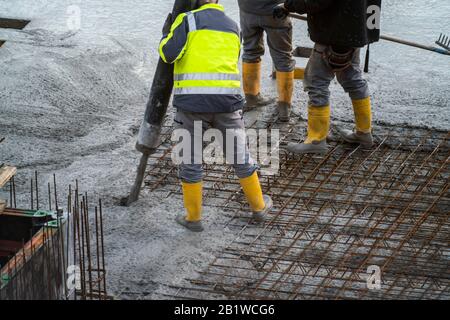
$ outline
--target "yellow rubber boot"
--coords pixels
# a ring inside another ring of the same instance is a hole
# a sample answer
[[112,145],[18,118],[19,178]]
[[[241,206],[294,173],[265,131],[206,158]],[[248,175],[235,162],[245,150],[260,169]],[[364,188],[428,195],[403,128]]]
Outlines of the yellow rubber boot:
[[277,71],[277,77],[276,75],[277,82],[278,94],[279,98],[278,100],[279,120],[283,122],[287,122],[289,121],[292,103],[292,97],[294,86],[294,71],[288,72],[281,72]]
[[256,213],[260,212],[264,210],[266,206],[263,196],[261,187],[258,175],[256,171],[249,177],[240,179],[240,184],[253,212]]
[[353,100],[352,102],[354,110],[356,127],[357,132],[364,133],[371,133],[372,129],[372,118],[371,105],[371,101],[370,97],[366,97],[368,98],[357,100]]
[[374,144],[374,140],[372,134],[372,122],[371,101],[370,97],[366,97],[368,98],[357,100],[352,101],[354,110],[355,118],[355,130],[351,130],[340,128],[339,127],[338,131],[341,136],[346,143],[359,144],[364,149],[370,149]]
[[186,211],[186,216],[183,214],[179,214],[176,218],[176,222],[193,232],[202,232],[204,229],[201,222],[202,206],[202,194],[203,184],[202,182],[196,183],[186,183],[182,182],[182,188],[183,192],[184,204]]
[[331,112],[329,104],[328,106],[323,106],[319,107],[311,106],[308,109],[308,136],[305,143],[309,144],[315,142],[320,142],[326,140],[330,127],[330,120]]
[[261,62],[248,63],[243,62],[243,85],[246,101],[244,111],[249,111],[255,108],[265,106],[273,103],[276,101],[273,99],[266,99],[262,96],[260,92],[261,88]]
[[261,62],[251,63],[247,63],[243,62],[243,83],[244,93],[247,95],[251,95],[256,96],[260,93],[261,73]]
[[202,194],[203,184],[202,182],[196,183],[183,183],[182,184],[184,203],[185,208],[187,213],[186,218],[187,221],[192,222],[200,221],[202,212]]
[[299,80],[303,80],[305,76],[305,70],[304,68],[296,67],[294,71],[294,79]]
[[287,149],[289,151],[296,154],[306,154],[310,153],[317,154],[325,154],[328,150],[328,146],[326,140],[330,127],[330,105],[317,107],[318,106],[309,106],[308,111],[308,134],[307,138],[304,143],[299,144],[291,143],[288,144]]

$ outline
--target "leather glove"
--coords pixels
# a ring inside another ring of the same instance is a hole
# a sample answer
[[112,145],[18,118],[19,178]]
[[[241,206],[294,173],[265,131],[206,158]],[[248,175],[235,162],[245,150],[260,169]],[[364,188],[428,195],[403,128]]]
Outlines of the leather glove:
[[163,27],[162,32],[163,36],[165,36],[169,34],[171,29],[172,23],[172,14],[170,13],[167,18]]
[[280,4],[276,6],[275,6],[273,10],[273,18],[275,19],[279,19],[283,20],[287,18],[290,12],[287,10],[284,4]]

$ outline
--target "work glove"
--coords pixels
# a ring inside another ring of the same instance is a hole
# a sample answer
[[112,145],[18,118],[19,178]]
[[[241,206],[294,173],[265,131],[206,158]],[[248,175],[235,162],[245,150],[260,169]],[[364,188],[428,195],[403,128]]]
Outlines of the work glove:
[[170,32],[172,24],[172,15],[170,12],[167,18],[163,27],[162,32],[163,36],[167,36]]
[[285,4],[280,4],[276,6],[275,6],[273,10],[273,18],[275,19],[279,19],[283,20],[287,18],[290,12],[286,9]]

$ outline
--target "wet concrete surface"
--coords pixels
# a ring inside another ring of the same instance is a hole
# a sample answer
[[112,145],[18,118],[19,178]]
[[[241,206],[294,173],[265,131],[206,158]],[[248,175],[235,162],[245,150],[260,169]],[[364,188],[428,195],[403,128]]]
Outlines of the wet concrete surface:
[[[140,155],[134,148],[138,127],[142,118],[152,77],[158,59],[157,48],[165,15],[171,8],[171,1],[120,1],[88,0],[70,1],[24,0],[13,1],[0,0],[0,16],[32,20],[24,30],[0,29],[0,39],[7,40],[0,50],[0,135],[8,138],[0,146],[0,161],[18,166],[20,170],[17,182],[19,192],[26,193],[29,178],[34,170],[39,170],[43,187],[55,172],[60,186],[66,186],[78,179],[82,188],[104,199],[109,290],[120,298],[150,298],[159,285],[174,283],[193,275],[212,259],[214,253],[236,235],[223,227],[224,217],[208,207],[205,213],[207,231],[200,235],[188,233],[177,226],[173,220],[176,214],[183,210],[181,202],[166,198],[164,191],[151,193],[144,191],[139,201],[130,208],[118,207],[118,199],[129,191]],[[392,125],[429,127],[449,131],[450,110],[448,86],[450,82],[450,57],[383,42],[372,46],[371,72],[367,75],[373,94],[375,121]],[[384,1],[383,32],[431,44],[441,32],[449,32],[448,16],[450,5],[442,1],[409,1],[407,5],[392,0]],[[333,119],[335,123],[351,122],[352,114],[348,98],[335,82],[333,86]],[[294,102],[296,115],[305,117],[307,101],[301,82],[297,82]],[[276,86],[269,76],[271,68],[270,58],[267,53],[264,60],[264,93],[275,96]],[[304,22],[295,22],[295,44],[310,46]],[[236,1],[222,1],[228,13],[237,21],[239,16]],[[79,9],[81,29],[71,29],[73,15]],[[298,65],[304,65],[307,60],[299,58]],[[276,112],[273,107],[264,112]],[[258,115],[250,114],[248,120]]]

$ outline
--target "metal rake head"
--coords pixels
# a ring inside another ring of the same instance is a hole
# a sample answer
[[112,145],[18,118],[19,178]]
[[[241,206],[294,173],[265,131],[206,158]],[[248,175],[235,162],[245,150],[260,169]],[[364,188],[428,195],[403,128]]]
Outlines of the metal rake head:
[[450,50],[450,37],[447,36],[441,33],[438,40],[437,39],[436,44],[442,47],[447,50]]

